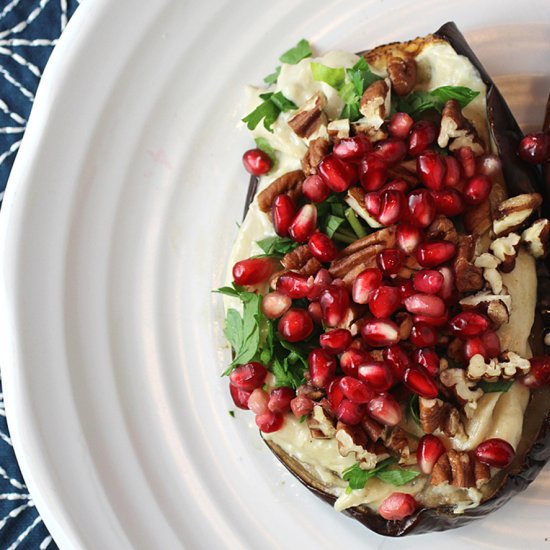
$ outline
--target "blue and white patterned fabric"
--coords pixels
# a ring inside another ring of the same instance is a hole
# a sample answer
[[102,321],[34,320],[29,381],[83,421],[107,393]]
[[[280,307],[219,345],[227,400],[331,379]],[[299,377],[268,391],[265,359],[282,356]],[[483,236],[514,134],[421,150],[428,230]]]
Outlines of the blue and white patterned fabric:
[[[38,84],[49,56],[68,20],[78,6],[78,0],[0,0],[0,201],[3,194],[13,162],[20,144],[32,106]],[[13,450],[7,424],[0,377],[0,550],[57,548],[40,518],[21,475]]]

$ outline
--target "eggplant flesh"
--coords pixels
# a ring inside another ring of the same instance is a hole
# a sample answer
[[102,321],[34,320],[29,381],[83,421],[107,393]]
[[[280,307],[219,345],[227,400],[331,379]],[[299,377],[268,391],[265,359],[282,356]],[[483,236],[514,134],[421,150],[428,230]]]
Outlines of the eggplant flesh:
[[[531,392],[530,400],[524,415],[523,432],[513,463],[507,468],[498,472],[484,488],[482,501],[477,507],[465,509],[461,514],[454,513],[453,506],[426,507],[417,509],[414,514],[402,520],[386,520],[365,505],[348,508],[343,513],[362,523],[371,530],[382,535],[395,537],[404,535],[440,531],[461,527],[498,509],[516,494],[525,489],[535,478],[550,458],[550,387],[544,387]],[[518,144],[523,135],[505,100],[455,24],[450,21],[433,33],[433,37],[446,41],[457,53],[466,57],[477,70],[487,88],[486,100],[487,120],[492,140],[500,157],[508,196],[537,192],[545,198],[541,210],[547,217],[550,212],[550,167],[545,167],[544,179],[538,169],[521,161],[516,153]],[[540,262],[537,268],[538,287],[537,306],[529,342],[534,355],[548,354],[550,350],[544,346],[543,335],[550,327],[550,281],[548,264]],[[325,485],[301,463],[272,441],[265,440],[266,444],[285,467],[312,492],[332,506],[337,498],[328,491]],[[245,215],[257,191],[258,179],[252,176],[245,204]],[[550,98],[545,125],[547,131],[550,127]]]

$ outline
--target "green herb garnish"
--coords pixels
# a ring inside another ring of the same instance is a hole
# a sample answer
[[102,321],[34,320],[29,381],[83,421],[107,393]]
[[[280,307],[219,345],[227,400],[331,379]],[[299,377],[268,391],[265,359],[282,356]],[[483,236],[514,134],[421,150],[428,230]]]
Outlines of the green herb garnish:
[[270,237],[267,237],[256,242],[258,245],[266,255],[271,256],[281,257],[295,249],[299,244],[292,240],[291,239],[277,236]]
[[417,471],[393,466],[398,462],[396,458],[391,457],[382,461],[374,468],[370,470],[365,470],[361,469],[358,462],[343,472],[342,478],[348,482],[348,491],[362,489],[371,478],[376,477],[382,481],[397,486],[404,485],[421,474]]
[[418,426],[421,426],[419,407],[419,398],[417,394],[413,394],[410,398],[408,402],[408,412],[410,416]]
[[508,381],[502,380],[498,380],[494,382],[489,382],[482,380],[478,383],[478,387],[479,387],[486,393],[506,392],[510,389],[513,384],[513,380]]
[[397,111],[405,112],[414,117],[429,109],[433,109],[441,113],[445,104],[450,99],[456,99],[462,108],[468,105],[473,99],[479,95],[479,92],[470,89],[462,86],[443,86],[428,92],[424,91],[420,91],[412,92],[405,96],[397,97],[395,106]]
[[263,126],[269,131],[273,133],[272,124],[278,119],[279,113],[297,109],[297,107],[292,101],[288,99],[280,92],[268,92],[259,95],[263,102],[250,113],[241,120],[246,123],[249,130],[254,130],[263,119]]
[[[296,64],[303,59],[312,56],[312,51],[309,42],[302,38],[295,46],[284,53],[278,58],[282,63],[291,64]],[[276,83],[281,71],[281,66],[277,66],[274,72],[264,78],[264,82],[269,85]]]
[[263,151],[269,156],[273,163],[272,171],[275,166],[277,161],[276,152],[267,139],[263,137],[258,137],[254,140],[257,147]]
[[342,67],[334,68],[315,62],[310,62],[311,70],[314,80],[324,82],[328,84],[332,87],[338,90],[345,84],[345,69]]

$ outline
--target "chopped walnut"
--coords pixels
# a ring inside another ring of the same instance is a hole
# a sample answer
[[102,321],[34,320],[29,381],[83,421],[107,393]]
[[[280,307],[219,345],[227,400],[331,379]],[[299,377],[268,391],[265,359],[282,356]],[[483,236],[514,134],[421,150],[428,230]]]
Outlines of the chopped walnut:
[[510,198],[497,205],[493,225],[493,232],[498,237],[504,236],[521,228],[534,212],[542,203],[542,198],[540,194],[536,193],[518,195]]
[[496,258],[497,258],[501,261],[499,268],[502,272],[507,273],[511,272],[514,268],[517,255],[519,250],[520,236],[515,233],[510,233],[506,236],[500,237],[496,239],[491,243],[490,248]]
[[451,390],[460,403],[464,404],[466,403],[475,404],[483,396],[483,391],[479,389],[474,390],[472,389],[476,384],[466,378],[466,371],[459,368],[450,368],[440,372],[440,379],[443,385]]
[[349,119],[337,119],[329,122],[327,128],[328,134],[331,139],[335,141],[347,138],[350,136],[350,123]]
[[293,116],[289,119],[288,124],[299,137],[308,138],[318,131],[321,126],[326,126],[327,122],[327,117],[324,112],[327,102],[325,95],[321,92],[317,92],[304,103]]
[[383,227],[374,217],[372,217],[366,209],[364,200],[366,192],[360,187],[350,187],[344,200],[356,214],[366,221],[369,226],[376,229]]
[[360,105],[359,109],[365,120],[360,121],[372,128],[378,130],[383,124],[387,114],[390,112],[390,89],[386,80],[377,80],[366,88],[360,101]]
[[369,440],[365,431],[359,426],[349,426],[338,421],[336,428],[335,438],[338,443],[338,449],[340,454],[346,458],[350,453],[354,453],[355,459],[360,465],[361,469],[370,470],[374,468],[379,461],[389,457],[389,455],[384,447]]
[[305,178],[305,173],[301,170],[295,170],[284,174],[275,180],[265,189],[259,193],[257,199],[260,209],[264,212],[269,212],[273,201],[279,194],[294,192],[301,192],[302,183]]
[[385,446],[399,457],[399,463],[403,464],[407,462],[411,455],[410,443],[406,433],[403,429],[398,426],[393,428],[384,442]]
[[530,254],[535,258],[542,258],[546,256],[548,252],[547,244],[550,233],[550,221],[544,218],[536,221],[528,228],[524,230],[521,236],[521,240]]
[[400,58],[400,57],[393,56],[388,59],[387,66],[388,75],[392,85],[392,88],[398,96],[403,96],[409,94],[413,89],[417,81],[417,65],[415,59],[411,57]]
[[369,437],[371,441],[375,442],[383,438],[384,438],[387,428],[368,416],[365,416],[361,422],[361,425]]
[[500,294],[503,290],[503,282],[502,277],[498,270],[492,268],[488,268],[483,270],[483,277],[487,282],[492,290],[493,294]]
[[527,374],[530,370],[530,362],[513,352],[506,352],[501,355],[501,359],[490,359],[487,363],[481,354],[476,354],[470,359],[467,371],[467,378],[474,381],[484,380],[489,381],[495,381],[501,378],[508,380],[513,378],[518,374]]
[[313,175],[317,173],[317,166],[324,156],[329,153],[330,146],[329,141],[323,137],[319,137],[309,142],[308,149],[301,162],[303,171],[307,175]]
[[509,322],[512,301],[510,295],[506,294],[495,295],[487,291],[483,291],[473,295],[468,296],[460,300],[460,305],[465,309],[476,309],[486,314],[496,326],[500,326],[505,323]]
[[481,155],[484,151],[483,143],[472,124],[465,118],[458,102],[454,99],[450,99],[446,103],[443,109],[438,140],[438,145],[443,148],[449,144],[449,140],[453,140],[450,146],[450,150],[455,150],[465,146],[470,146],[475,155]]
[[333,419],[327,414],[323,407],[319,405],[315,405],[312,412],[308,416],[306,420],[311,436],[316,439],[332,439],[336,434],[336,430]]
[[470,292],[480,290],[483,286],[483,276],[480,268],[476,267],[472,262],[475,246],[475,238],[470,235],[462,235],[459,239],[457,254],[453,265],[456,277],[456,283],[457,290],[461,293]]
[[458,242],[458,234],[452,221],[444,215],[438,215],[426,230],[426,239],[445,240],[457,244]]
[[496,269],[499,265],[501,261],[493,255],[488,252],[483,253],[475,259],[474,264],[476,267],[483,268],[487,268]]

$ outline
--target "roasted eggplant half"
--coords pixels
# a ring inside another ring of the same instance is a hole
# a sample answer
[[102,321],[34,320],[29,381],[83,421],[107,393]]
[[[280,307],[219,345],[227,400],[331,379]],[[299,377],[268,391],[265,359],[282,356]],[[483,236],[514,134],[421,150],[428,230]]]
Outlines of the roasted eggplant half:
[[544,338],[550,322],[550,284],[546,260],[549,229],[548,191],[541,172],[516,154],[522,133],[498,89],[453,23],[447,23],[432,35],[355,54],[336,51],[315,59],[305,39],[281,56],[282,67],[267,78],[268,88],[250,90],[250,112],[244,119],[258,146],[244,153],[243,163],[252,175],[242,224],[232,253],[230,284],[218,290],[226,296],[226,333],[234,358],[226,372],[235,406],[252,411],[265,443],[288,470],[316,495],[379,534],[393,536],[457,528],[498,508],[533,481],[550,456],[550,359]]

